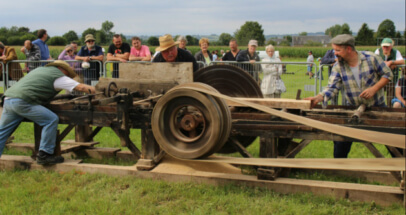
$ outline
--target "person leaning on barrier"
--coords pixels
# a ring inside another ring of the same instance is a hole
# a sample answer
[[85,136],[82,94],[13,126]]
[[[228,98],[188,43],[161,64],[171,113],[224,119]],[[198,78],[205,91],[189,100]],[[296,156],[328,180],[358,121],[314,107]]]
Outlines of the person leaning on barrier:
[[[312,108],[321,101],[325,106],[329,99],[338,93],[340,88],[344,88],[346,98],[348,105],[355,106],[357,107],[363,104],[368,107],[372,106],[385,107],[385,100],[383,87],[393,78],[392,72],[380,57],[371,52],[356,51],[355,46],[355,38],[347,34],[343,34],[335,37],[331,40],[332,46],[338,59],[338,61],[333,67],[331,75],[329,79],[328,85],[321,93],[314,97],[305,98],[305,100],[311,100]],[[351,148],[352,142],[344,142],[334,141],[334,158],[347,158],[349,152]]]
[[188,42],[186,38],[187,37],[182,36],[178,36],[177,40],[175,41],[179,42],[178,48],[179,46],[179,48],[187,51],[192,55],[192,52],[186,48],[186,46]]
[[[22,51],[26,56],[26,60],[29,61],[40,61],[41,59],[41,55],[39,47],[31,42],[30,40],[26,40],[24,43],[24,45],[21,49],[21,53]],[[27,62],[26,65],[26,69],[25,69],[27,73],[41,65],[40,64],[39,62]]]
[[213,57],[209,50],[208,51],[209,43],[209,42],[208,38],[201,38],[199,41],[199,45],[201,50],[196,53],[194,57],[195,57],[196,61],[200,61],[204,62],[208,65],[210,64],[213,58]]
[[151,53],[148,46],[144,45],[141,44],[141,39],[138,37],[133,37],[132,39],[132,43],[133,47],[131,47],[130,55],[129,57],[129,61],[150,61],[151,59]]
[[250,40],[248,44],[248,48],[249,49],[240,51],[236,57],[236,61],[239,62],[249,62],[252,64],[238,64],[241,68],[247,71],[254,79],[254,80],[259,81],[259,77],[258,74],[262,69],[260,64],[254,65],[254,63],[260,61],[260,59],[256,51],[257,46],[258,48],[258,44],[257,40]]
[[[122,40],[122,36],[118,34],[116,34],[114,35],[113,36],[113,44],[110,45],[108,49],[107,57],[107,61],[114,61],[127,62],[129,59],[131,48],[129,44],[124,42],[123,44]],[[119,64],[117,63],[113,63],[113,70],[112,77],[114,78],[118,78],[119,76]]]
[[85,62],[90,63],[90,67],[89,68],[84,70],[83,74],[85,81],[86,84],[91,84],[92,79],[93,80],[98,80],[100,76],[100,72],[102,71],[102,67],[101,63],[102,63],[104,58],[104,54],[101,47],[97,45],[95,45],[95,39],[93,35],[88,33],[85,37],[85,41],[86,45],[82,46],[78,53],[75,57],[75,60],[79,60]]
[[393,40],[389,38],[384,38],[381,43],[381,48],[376,49],[375,54],[381,56],[387,66],[390,67],[393,73],[394,77],[393,76],[393,81],[389,83],[387,88],[385,89],[387,92],[387,101],[390,105],[392,98],[396,97],[395,96],[394,89],[394,84],[397,82],[398,78],[398,70],[397,65],[401,65],[404,64],[404,60],[399,50],[394,49],[393,46]]
[[266,48],[266,52],[268,56],[262,60],[262,62],[266,62],[266,64],[262,64],[262,68],[264,76],[261,83],[261,90],[265,98],[279,98],[281,97],[281,93],[286,91],[286,89],[280,76],[281,76],[283,71],[282,66],[282,64],[271,64],[274,63],[281,63],[281,61],[275,54],[275,50],[273,46],[269,44]]
[[236,57],[240,51],[238,48],[237,40],[235,39],[231,39],[229,42],[230,51],[227,52],[223,55],[221,60],[224,61],[236,61]]
[[2,154],[7,140],[24,118],[32,121],[43,127],[42,130],[39,151],[37,158],[37,163],[43,165],[61,163],[65,160],[62,156],[54,155],[55,143],[57,136],[57,129],[59,120],[57,115],[43,106],[50,102],[52,98],[58,94],[62,90],[70,91],[75,90],[87,93],[95,94],[95,88],[91,86],[79,83],[72,79],[76,74],[66,62],[57,59],[56,61],[48,64],[44,67],[40,67],[32,71],[6,91],[4,100],[3,111],[0,121],[0,158]]
[[193,64],[193,72],[197,71],[198,69],[199,68],[195,58],[187,51],[179,48],[175,45],[179,45],[179,42],[175,42],[170,34],[166,34],[166,35],[159,37],[159,40],[160,46],[156,48],[157,49],[155,50],[160,52],[154,57],[153,62],[192,62]]
[[[5,46],[1,41],[0,43],[0,59],[3,63],[5,68],[6,66],[6,65],[9,61],[18,60],[18,58],[14,48],[13,47]],[[18,80],[23,77],[23,75],[21,67],[19,63],[15,62],[16,63],[9,63],[8,68],[8,76],[10,76],[5,78],[9,78],[13,80]],[[0,71],[2,71],[3,70],[2,65],[1,63],[0,65]],[[3,77],[1,74],[1,78]]]
[[397,82],[396,86],[395,87],[395,98],[393,98],[391,102],[394,109],[395,108],[405,108],[406,106],[406,68],[402,68],[401,73],[402,75]]

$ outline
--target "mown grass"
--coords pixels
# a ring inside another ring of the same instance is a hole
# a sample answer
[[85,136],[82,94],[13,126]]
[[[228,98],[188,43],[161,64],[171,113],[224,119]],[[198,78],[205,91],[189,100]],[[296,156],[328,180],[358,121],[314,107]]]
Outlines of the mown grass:
[[280,194],[260,188],[252,188],[232,184],[215,186],[188,182],[167,182],[136,178],[129,176],[122,176],[118,177],[95,174],[89,174],[73,171],[69,172],[13,171],[0,171],[0,179],[2,186],[0,186],[0,214],[358,214],[404,214],[404,209],[399,205],[393,205],[389,207],[381,207],[372,202],[370,203],[351,202],[347,200],[336,200],[330,197],[315,196],[310,193],[304,194]]

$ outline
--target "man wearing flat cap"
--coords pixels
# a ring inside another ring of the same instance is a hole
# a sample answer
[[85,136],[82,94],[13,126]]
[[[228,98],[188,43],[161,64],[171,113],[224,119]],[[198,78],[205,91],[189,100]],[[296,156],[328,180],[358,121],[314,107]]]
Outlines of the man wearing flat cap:
[[32,121],[43,127],[41,137],[39,151],[37,158],[37,163],[43,165],[61,163],[65,160],[63,157],[54,155],[55,142],[57,134],[58,116],[47,108],[43,106],[51,101],[52,98],[62,90],[70,91],[75,90],[87,93],[95,93],[95,88],[91,86],[79,83],[72,79],[76,74],[67,62],[58,60],[48,64],[44,67],[39,67],[33,70],[10,88],[4,93],[3,112],[0,121],[0,158],[2,154],[7,140],[24,118]]
[[[383,87],[394,77],[390,69],[380,57],[371,52],[357,51],[355,49],[355,40],[351,35],[345,34],[334,37],[331,41],[335,56],[338,58],[338,62],[333,66],[327,87],[319,95],[304,99],[312,101],[312,108],[318,103],[323,101],[326,102],[338,93],[341,88],[344,88],[344,93],[348,105],[357,107],[363,104],[368,107],[373,106],[383,107],[386,106]],[[351,148],[352,142],[340,142],[334,141],[334,158],[346,158]]]
[[160,52],[154,57],[153,62],[192,62],[193,64],[193,72],[197,71],[199,67],[194,57],[187,51],[183,49],[177,47],[176,45],[180,43],[179,41],[175,42],[170,34],[166,34],[166,35],[159,37],[159,40],[160,46],[155,49]]
[[256,51],[258,44],[257,40],[250,40],[248,44],[248,46],[247,50],[242,50],[237,54],[236,59],[237,62],[250,62],[250,64],[239,64],[239,68],[240,67],[246,71],[258,82],[259,82],[259,78],[258,73],[263,70],[260,64],[253,64],[258,61],[259,63],[260,59]]

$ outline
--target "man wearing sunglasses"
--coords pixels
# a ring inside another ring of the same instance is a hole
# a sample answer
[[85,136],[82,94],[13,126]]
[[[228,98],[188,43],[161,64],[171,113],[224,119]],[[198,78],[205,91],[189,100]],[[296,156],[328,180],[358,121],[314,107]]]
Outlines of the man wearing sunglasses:
[[[93,35],[88,33],[85,37],[85,41],[86,45],[82,46],[75,58],[75,60],[78,60],[90,63],[90,67],[88,68],[81,68],[83,69],[84,81],[86,84],[91,85],[91,81],[94,80],[98,80],[100,76],[100,72],[102,71],[102,63],[104,58],[104,54],[101,47],[97,45],[95,45],[95,39]],[[99,62],[96,61],[101,61]]]

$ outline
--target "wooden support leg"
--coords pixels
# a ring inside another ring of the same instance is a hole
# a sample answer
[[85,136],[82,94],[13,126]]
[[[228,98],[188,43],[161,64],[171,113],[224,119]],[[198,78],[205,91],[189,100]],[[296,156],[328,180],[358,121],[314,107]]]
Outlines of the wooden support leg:
[[87,139],[90,135],[92,132],[92,127],[88,125],[78,125],[76,126],[75,127],[75,141],[78,142],[88,142],[93,141],[92,139],[90,140]]
[[39,151],[39,148],[41,139],[42,127],[35,123],[34,124],[34,137],[35,145],[33,153],[31,156],[32,159],[36,160],[37,155]]
[[160,148],[156,141],[154,137],[151,129],[142,129],[141,132],[141,136],[142,148],[141,150],[142,154],[141,159],[138,160],[137,165],[137,169],[140,170],[150,170],[154,168],[160,161],[162,158],[164,154],[164,152],[160,150]]
[[[364,146],[365,145],[368,148],[375,157],[380,158],[384,158],[384,157],[380,152],[379,150],[375,148],[375,146],[371,143],[366,142],[362,142]],[[393,177],[398,181],[400,182],[401,180],[401,176],[399,172],[390,172]]]
[[[260,137],[260,157],[263,158],[276,158],[278,154],[277,145],[277,143],[278,139],[274,137],[273,133],[261,136]],[[270,168],[262,167],[257,169],[257,175],[258,179],[267,180],[274,180],[277,178],[279,169],[281,168]]]

